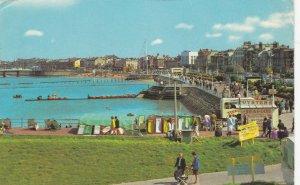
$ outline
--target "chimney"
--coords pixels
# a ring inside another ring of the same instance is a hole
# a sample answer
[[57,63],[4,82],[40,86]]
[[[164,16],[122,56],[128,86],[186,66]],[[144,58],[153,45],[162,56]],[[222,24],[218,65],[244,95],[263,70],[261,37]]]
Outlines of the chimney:
[[259,50],[262,50],[262,42],[259,42]]
[[277,48],[278,46],[278,42],[273,42],[273,48]]

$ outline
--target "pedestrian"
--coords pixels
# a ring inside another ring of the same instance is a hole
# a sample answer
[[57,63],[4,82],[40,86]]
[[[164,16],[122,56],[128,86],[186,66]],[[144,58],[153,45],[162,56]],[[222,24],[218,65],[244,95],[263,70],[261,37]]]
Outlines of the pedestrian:
[[277,108],[278,107],[279,109],[279,104],[280,102],[278,98],[275,100],[275,104]]
[[271,115],[267,121],[266,128],[268,130],[266,136],[266,137],[270,136],[268,137],[271,138],[272,124],[272,118]]
[[238,92],[236,96],[237,98],[241,98],[240,92]]
[[264,118],[263,125],[263,132],[262,136],[263,138],[266,134],[267,124],[267,118]]
[[281,115],[282,114],[285,107],[285,103],[283,99],[282,99],[279,104],[279,115]]
[[116,118],[115,120],[114,116],[111,116],[111,134],[116,134]]
[[192,122],[194,134],[197,136],[199,136],[199,129],[198,124],[199,126],[198,121],[196,117],[192,116]]
[[211,132],[211,123],[210,116],[206,113],[204,116],[204,124],[206,128],[208,127]]
[[247,93],[245,89],[244,92],[244,97],[247,97]]
[[287,113],[289,109],[289,101],[287,99],[285,102],[285,112]]
[[216,127],[216,121],[217,117],[214,111],[213,110],[210,118],[211,120],[212,130],[215,131]]
[[232,134],[233,126],[234,126],[233,121],[231,114],[230,114],[228,119],[227,117],[227,136],[230,136]]
[[116,128],[116,135],[118,135],[119,125],[119,121],[117,117],[118,116],[115,116]]
[[197,184],[198,180],[199,169],[200,167],[200,162],[199,158],[196,153],[196,152],[193,151],[192,154],[193,157],[193,161],[191,166],[193,170],[193,174],[195,175],[195,180],[193,184]]
[[281,144],[281,140],[284,138],[289,136],[289,134],[286,127],[284,125],[283,129],[278,131],[278,137],[280,141],[280,145]]
[[281,119],[279,119],[279,122],[277,128],[278,126],[279,131],[282,130],[283,130],[284,126],[284,122],[283,124]]
[[183,156],[183,153],[179,153],[178,158],[177,156],[176,162],[174,167],[177,167],[177,170],[181,171],[181,173],[182,175],[186,166],[186,164],[185,160]]
[[293,111],[293,107],[294,103],[292,98],[290,98],[289,101],[290,112],[292,113]]

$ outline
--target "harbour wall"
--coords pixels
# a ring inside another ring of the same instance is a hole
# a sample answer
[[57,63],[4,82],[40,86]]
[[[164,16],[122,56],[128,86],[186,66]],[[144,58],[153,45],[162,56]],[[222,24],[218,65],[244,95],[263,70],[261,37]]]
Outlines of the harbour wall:
[[176,80],[178,85],[181,89],[181,94],[182,92],[183,96],[180,100],[180,101],[191,113],[200,115],[202,116],[207,113],[207,114],[211,114],[212,111],[215,111],[217,117],[220,117],[220,107],[221,99],[220,97],[215,95],[211,92],[207,92],[207,91],[192,85],[186,84],[182,81],[177,79],[170,79],[169,77],[163,76],[159,75],[161,76],[157,76],[153,79],[157,82],[159,82],[163,81],[163,84],[167,84],[171,83],[171,86],[174,82],[174,80]]
[[182,90],[185,95],[180,100],[180,101],[188,110],[194,114],[197,114],[203,116],[204,114],[208,114],[210,115],[212,111],[216,112],[217,117],[220,117],[220,102],[221,98],[216,96],[201,89],[196,87],[182,87]]

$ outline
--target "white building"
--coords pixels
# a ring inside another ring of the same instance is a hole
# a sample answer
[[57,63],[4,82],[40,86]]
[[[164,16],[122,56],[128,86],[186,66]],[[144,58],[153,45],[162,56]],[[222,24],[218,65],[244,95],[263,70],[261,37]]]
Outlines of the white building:
[[196,59],[198,55],[198,52],[196,51],[183,51],[181,54],[181,64],[184,65],[188,65],[195,64]]

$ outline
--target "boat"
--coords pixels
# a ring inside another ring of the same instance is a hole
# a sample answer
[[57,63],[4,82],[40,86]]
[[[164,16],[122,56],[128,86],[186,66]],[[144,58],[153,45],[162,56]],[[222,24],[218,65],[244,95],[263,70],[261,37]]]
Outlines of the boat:
[[17,98],[22,98],[22,95],[18,94],[16,95],[14,95],[13,98],[19,99]]

